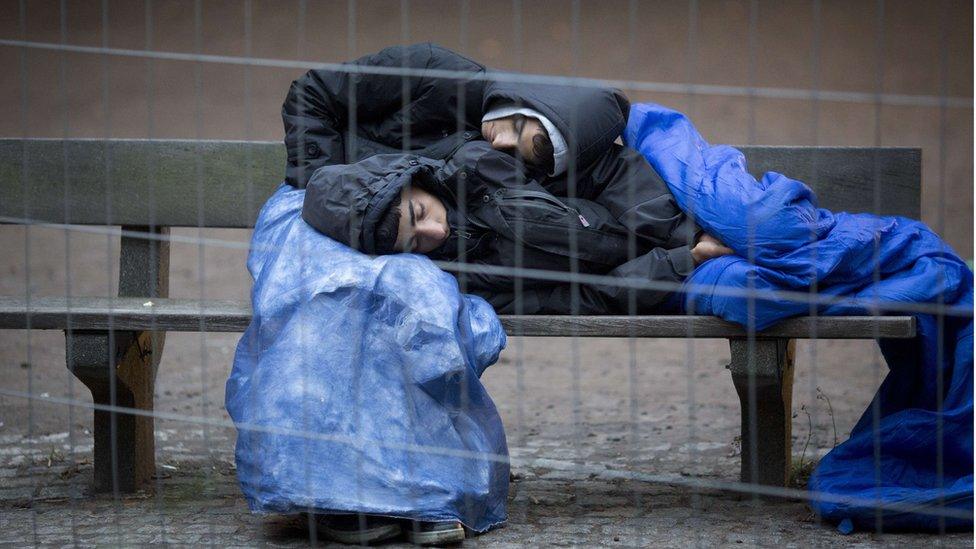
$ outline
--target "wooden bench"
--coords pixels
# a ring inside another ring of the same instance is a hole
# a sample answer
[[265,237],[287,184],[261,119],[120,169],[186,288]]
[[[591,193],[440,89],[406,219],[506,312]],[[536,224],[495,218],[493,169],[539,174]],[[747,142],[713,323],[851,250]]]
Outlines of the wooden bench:
[[[0,223],[42,223],[122,226],[118,298],[0,296],[0,328],[65,330],[67,368],[91,390],[94,402],[94,483],[96,491],[132,491],[146,485],[155,471],[153,408],[154,382],[167,331],[241,332],[250,320],[250,303],[168,299],[169,227],[251,228],[261,205],[281,180],[285,150],[279,143],[215,141],[84,140],[0,139]],[[804,338],[914,338],[915,322],[911,316],[796,318],[750,336],[743,328],[710,316],[577,317],[567,316],[508,316],[501,319],[509,335],[610,337],[727,338],[731,345],[731,376],[741,403],[741,479],[745,482],[783,486],[790,477],[793,340]],[[754,175],[777,170],[809,183],[826,208],[920,217],[920,149],[890,148],[742,147]],[[138,409],[140,413],[127,413],[108,406]]]

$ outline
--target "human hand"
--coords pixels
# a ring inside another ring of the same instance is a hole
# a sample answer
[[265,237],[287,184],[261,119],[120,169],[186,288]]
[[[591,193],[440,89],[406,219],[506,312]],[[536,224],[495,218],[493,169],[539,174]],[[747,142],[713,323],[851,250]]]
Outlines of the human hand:
[[696,267],[705,261],[725,255],[734,254],[733,250],[727,247],[719,240],[703,232],[697,243],[691,251],[692,256]]

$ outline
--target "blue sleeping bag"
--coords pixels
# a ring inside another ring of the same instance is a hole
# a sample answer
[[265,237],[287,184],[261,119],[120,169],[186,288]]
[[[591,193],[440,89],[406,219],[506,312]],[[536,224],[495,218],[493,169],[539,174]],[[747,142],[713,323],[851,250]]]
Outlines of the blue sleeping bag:
[[304,192],[283,184],[263,207],[258,218],[247,263],[254,282],[252,293],[253,319],[238,345],[231,374],[226,384],[226,408],[239,429],[236,450],[237,474],[251,510],[263,512],[365,513],[429,521],[458,520],[478,532],[504,522],[510,468],[502,422],[479,377],[505,346],[506,336],[492,308],[481,298],[460,294],[455,279],[422,256],[403,254],[371,258],[327,238],[301,219]]
[[[743,155],[731,146],[709,146],[685,115],[655,104],[634,104],[625,133],[627,143],[642,153],[668,184],[682,210],[693,214],[701,227],[737,253],[703,263],[686,282],[684,308],[762,329],[786,317],[810,314],[809,302],[782,299],[770,293],[779,290],[807,292],[814,282],[821,296],[837,299],[817,307],[820,315],[872,314],[872,303],[886,304],[889,314],[898,314],[898,303],[945,304],[948,313],[943,318],[917,313],[918,336],[910,340],[879,340],[879,344],[890,370],[874,400],[853,429],[851,437],[826,455],[813,473],[809,485],[814,511],[847,527],[928,530],[972,528],[973,488],[973,272],[940,238],[920,222],[904,218],[832,212],[817,207],[816,197],[804,183],[770,171],[758,181],[747,172]],[[752,307],[744,291],[734,294],[727,289],[758,291]]]

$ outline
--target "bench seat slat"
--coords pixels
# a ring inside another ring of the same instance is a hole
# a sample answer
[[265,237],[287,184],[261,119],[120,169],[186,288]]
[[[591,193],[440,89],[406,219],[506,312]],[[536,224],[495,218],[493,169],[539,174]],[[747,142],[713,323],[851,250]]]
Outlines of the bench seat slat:
[[[242,332],[251,320],[251,310],[248,302],[209,300],[83,297],[33,297],[29,304],[23,297],[0,297],[0,328],[67,329],[97,329],[186,331]],[[740,326],[711,316],[652,315],[640,316],[564,316],[532,315],[528,316],[501,316],[502,323],[509,335],[538,336],[623,337],[672,337],[725,338],[747,336],[746,330]],[[843,339],[908,338],[915,336],[915,321],[911,316],[852,316],[848,317],[804,317],[786,320],[757,335],[768,337]]]

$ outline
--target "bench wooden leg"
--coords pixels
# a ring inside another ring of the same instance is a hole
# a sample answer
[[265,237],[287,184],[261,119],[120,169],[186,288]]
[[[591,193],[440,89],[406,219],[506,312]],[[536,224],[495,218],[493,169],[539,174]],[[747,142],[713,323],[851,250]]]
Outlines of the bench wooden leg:
[[[68,369],[91,390],[95,405],[129,408],[152,412],[156,368],[162,348],[163,334],[153,337],[153,332],[116,332],[76,330],[66,335]],[[96,408],[94,415],[94,488],[96,492],[130,492],[146,487],[155,471],[154,424],[152,417]]]
[[741,406],[741,478],[743,482],[767,485],[784,486],[789,482],[791,465],[791,436],[793,367],[795,342],[788,339],[730,339],[731,361],[729,367]]

